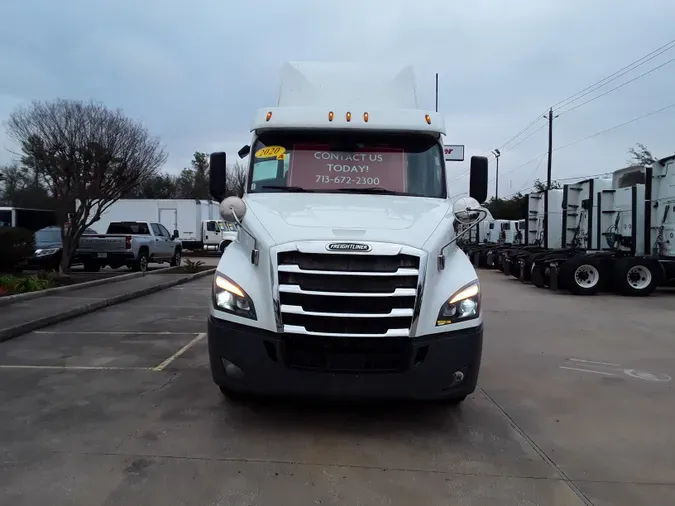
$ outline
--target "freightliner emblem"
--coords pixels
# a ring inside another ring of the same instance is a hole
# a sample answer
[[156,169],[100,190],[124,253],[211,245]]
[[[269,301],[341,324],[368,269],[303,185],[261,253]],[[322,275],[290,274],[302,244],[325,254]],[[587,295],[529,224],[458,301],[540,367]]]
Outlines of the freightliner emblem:
[[372,250],[371,246],[367,244],[357,243],[341,242],[339,243],[331,243],[326,245],[326,249],[330,251],[344,251],[367,252]]

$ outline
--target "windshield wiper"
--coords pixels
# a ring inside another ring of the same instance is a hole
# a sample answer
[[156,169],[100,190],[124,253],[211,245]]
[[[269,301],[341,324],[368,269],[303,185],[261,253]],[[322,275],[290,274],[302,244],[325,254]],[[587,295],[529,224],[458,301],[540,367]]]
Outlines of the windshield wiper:
[[291,192],[306,192],[311,191],[304,188],[296,186],[271,185],[264,185],[260,188],[265,189],[274,189],[285,190]]
[[395,195],[402,195],[405,193],[395,191],[380,187],[349,187],[347,188],[340,188],[337,190],[341,192],[362,193],[386,194]]

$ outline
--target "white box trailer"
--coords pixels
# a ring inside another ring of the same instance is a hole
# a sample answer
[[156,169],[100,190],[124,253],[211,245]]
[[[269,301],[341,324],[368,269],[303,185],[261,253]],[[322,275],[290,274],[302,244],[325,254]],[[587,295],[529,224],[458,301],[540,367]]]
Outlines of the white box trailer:
[[594,232],[598,221],[597,192],[613,188],[613,178],[592,178],[575,183],[563,185],[563,208],[562,223],[563,235],[562,248],[583,249],[598,249],[597,236]]
[[127,221],[145,221],[162,223],[170,232],[178,231],[178,236],[185,250],[218,250],[223,251],[228,244],[236,239],[237,233],[235,227],[222,221],[220,217],[219,206],[217,202],[208,200],[188,199],[120,199],[106,209],[99,220],[91,226],[100,233],[105,233],[110,222]]
[[552,189],[539,192],[535,192],[528,194],[528,215],[525,226],[526,226],[525,243],[529,246],[540,246],[544,248],[556,249],[561,247],[562,237],[562,213],[563,189]]
[[650,167],[635,166],[616,171],[612,180],[616,186],[598,191],[595,195],[594,225],[587,228],[593,246],[559,253],[548,258],[541,268],[548,285],[553,289],[562,288],[579,295],[590,295],[606,289],[612,289],[625,295],[643,296],[651,294],[658,286],[675,286],[675,220],[672,215],[675,204],[675,155],[657,161]]

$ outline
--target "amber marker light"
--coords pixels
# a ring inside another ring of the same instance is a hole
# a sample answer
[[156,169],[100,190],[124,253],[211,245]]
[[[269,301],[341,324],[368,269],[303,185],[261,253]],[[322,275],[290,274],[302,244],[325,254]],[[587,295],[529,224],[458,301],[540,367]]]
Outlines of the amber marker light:
[[351,121],[351,112],[347,112],[346,115],[346,121],[349,122]]
[[272,116],[272,112],[270,110],[266,115],[266,121],[270,121],[270,120]]
[[428,114],[426,114],[425,117],[426,122],[430,125],[431,123],[431,116]]
[[334,117],[334,115],[333,111],[330,111],[328,114],[328,118],[329,122],[332,122]]
[[368,112],[364,112],[363,116],[364,122],[368,122],[369,118],[369,116]]

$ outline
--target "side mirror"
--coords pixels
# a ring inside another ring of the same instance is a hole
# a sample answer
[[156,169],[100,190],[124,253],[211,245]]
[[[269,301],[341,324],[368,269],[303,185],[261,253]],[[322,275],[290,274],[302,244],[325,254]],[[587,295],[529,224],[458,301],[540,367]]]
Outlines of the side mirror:
[[173,240],[178,239],[179,235],[179,231],[178,230],[174,230],[171,237],[172,239]]
[[484,209],[480,205],[478,201],[470,197],[465,197],[458,200],[453,206],[453,214],[458,222],[463,225],[472,225],[485,218],[487,214]]
[[210,154],[209,183],[209,192],[212,198],[218,202],[222,201],[226,194],[226,182],[227,178],[226,159],[226,153],[222,152],[216,152]]
[[224,199],[220,204],[220,214],[224,222],[241,224],[246,213],[246,207],[245,202],[240,198],[235,196],[231,196]]
[[250,145],[244,145],[238,152],[238,156],[242,159],[246,157],[250,152],[251,148],[250,149]]
[[485,202],[487,198],[488,184],[488,161],[487,157],[481,156],[471,156],[470,165],[469,196],[474,199],[479,203]]

